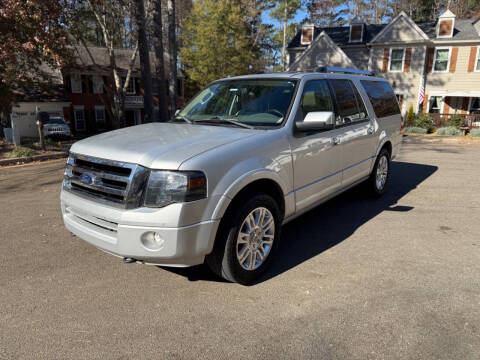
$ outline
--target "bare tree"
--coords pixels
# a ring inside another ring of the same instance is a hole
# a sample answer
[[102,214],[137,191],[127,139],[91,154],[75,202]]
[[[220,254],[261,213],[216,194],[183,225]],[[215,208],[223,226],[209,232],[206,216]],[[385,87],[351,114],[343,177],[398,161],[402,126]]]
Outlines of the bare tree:
[[[125,98],[126,92],[133,70],[138,50],[138,38],[135,44],[135,47],[131,55],[124,82],[120,73],[120,70],[117,66],[115,52],[115,39],[117,28],[118,18],[125,15],[122,10],[129,5],[120,0],[113,1],[105,0],[97,1],[91,0],[87,0],[89,7],[94,14],[97,22],[102,32],[103,38],[108,54],[110,70],[114,81],[114,100],[115,104],[112,108],[115,121],[112,122],[113,127],[117,128],[125,126]],[[86,50],[95,66],[95,62],[93,57],[85,43],[84,43]]]
[[168,53],[170,73],[169,74],[169,90],[170,104],[171,114],[174,114],[177,108],[177,96],[178,92],[177,71],[177,43],[176,32],[175,9],[175,0],[167,0],[168,24]]
[[151,70],[149,53],[149,49],[146,32],[145,8],[144,4],[144,0],[134,0],[135,4],[134,14],[137,29],[141,76],[144,94],[144,122],[150,122],[154,121],[153,116],[153,102],[152,87]]
[[154,46],[156,61],[156,77],[158,92],[159,118],[158,120],[163,122],[168,120],[168,110],[166,85],[164,56],[163,35],[162,8],[162,0],[153,0],[153,12]]

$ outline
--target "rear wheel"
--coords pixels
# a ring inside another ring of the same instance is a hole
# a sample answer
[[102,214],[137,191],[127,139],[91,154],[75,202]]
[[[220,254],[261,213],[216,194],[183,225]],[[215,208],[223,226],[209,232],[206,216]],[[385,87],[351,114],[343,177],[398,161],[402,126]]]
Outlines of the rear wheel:
[[272,259],[278,244],[281,227],[281,217],[279,207],[273,198],[265,194],[257,194],[245,201],[237,202],[234,208],[227,212],[220,226],[212,253],[207,256],[206,261],[210,268],[218,275],[230,281],[247,285],[253,282],[265,271]]
[[369,179],[368,184],[372,192],[376,196],[381,196],[385,191],[389,174],[390,166],[390,155],[387,149],[382,149],[377,157],[375,164]]

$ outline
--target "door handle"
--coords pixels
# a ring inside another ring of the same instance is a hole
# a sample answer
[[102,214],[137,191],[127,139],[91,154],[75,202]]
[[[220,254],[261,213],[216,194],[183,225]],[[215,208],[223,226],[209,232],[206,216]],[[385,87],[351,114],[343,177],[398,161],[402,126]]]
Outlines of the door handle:
[[337,145],[340,144],[341,140],[341,138],[337,136],[335,138],[334,136],[331,140],[331,141],[333,145]]
[[370,135],[374,133],[374,128],[373,127],[369,127],[367,130],[367,134],[369,134]]

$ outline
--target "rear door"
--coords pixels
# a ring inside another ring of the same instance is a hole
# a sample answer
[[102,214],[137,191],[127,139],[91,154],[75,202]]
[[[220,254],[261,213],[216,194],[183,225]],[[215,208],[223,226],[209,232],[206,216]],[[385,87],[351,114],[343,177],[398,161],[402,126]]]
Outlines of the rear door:
[[342,187],[347,186],[369,174],[373,158],[375,142],[374,137],[374,127],[373,120],[369,118],[365,105],[353,81],[349,79],[330,79],[329,81],[336,100],[336,125],[337,129],[341,129],[340,139],[340,143],[342,150]]

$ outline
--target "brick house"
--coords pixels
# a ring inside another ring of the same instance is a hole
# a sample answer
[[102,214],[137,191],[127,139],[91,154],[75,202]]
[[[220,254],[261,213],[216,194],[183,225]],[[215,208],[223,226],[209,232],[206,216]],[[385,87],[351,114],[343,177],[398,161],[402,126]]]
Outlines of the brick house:
[[[371,71],[388,79],[397,95],[403,113],[407,112],[411,104],[416,112],[420,110],[433,114],[439,124],[454,114],[464,115],[473,126],[480,126],[480,38],[480,19],[459,19],[448,9],[434,22],[416,23],[403,12],[394,18],[389,24],[373,25],[364,23],[356,17],[349,26],[319,28],[312,25],[303,25],[287,48],[289,71],[311,71],[322,65],[326,65],[357,68]],[[422,92],[425,100],[422,102]]]
[[[109,109],[114,100],[109,89],[113,89],[113,81],[109,67],[109,61],[107,49],[103,47],[89,47],[90,56],[85,48],[79,47],[75,49],[76,54],[74,67],[63,70],[63,80],[67,94],[72,104],[64,112],[65,119],[69,122],[72,130],[77,135],[92,134],[112,129],[112,116]],[[127,89],[125,101],[126,126],[142,124],[144,116],[143,90],[141,82],[139,57],[137,56]],[[132,50],[126,49],[115,49],[117,67],[121,76],[125,79],[132,54]],[[183,79],[179,73],[179,105],[183,104]],[[157,88],[154,80],[153,84],[154,104],[154,110],[158,111]],[[150,52],[150,59],[153,75],[155,72],[156,63],[154,54]]]

